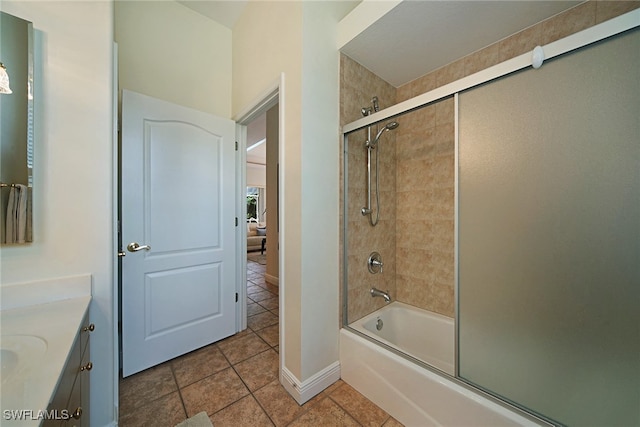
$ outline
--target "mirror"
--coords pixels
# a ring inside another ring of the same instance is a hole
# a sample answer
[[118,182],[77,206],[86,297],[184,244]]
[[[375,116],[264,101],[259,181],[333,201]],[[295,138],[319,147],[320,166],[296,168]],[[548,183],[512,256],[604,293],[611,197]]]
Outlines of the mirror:
[[4,66],[9,79],[11,93],[0,93],[0,244],[20,244],[33,242],[32,217],[34,112],[33,105],[33,28],[32,23],[0,11],[0,61]]

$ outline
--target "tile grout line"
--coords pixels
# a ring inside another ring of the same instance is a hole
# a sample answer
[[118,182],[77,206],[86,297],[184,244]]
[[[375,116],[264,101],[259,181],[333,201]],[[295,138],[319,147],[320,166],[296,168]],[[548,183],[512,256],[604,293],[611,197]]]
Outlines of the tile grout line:
[[[272,417],[267,410],[256,396],[255,393],[272,383],[272,381],[253,391],[249,390],[252,397],[257,404],[272,424],[274,426],[278,425]],[[274,351],[278,354],[278,359],[280,356],[279,351],[276,351],[274,346],[272,346],[268,343],[254,330],[248,326],[246,327],[251,330],[264,342],[268,345],[270,349]],[[248,281],[252,283],[253,286],[257,286],[271,293],[271,291],[263,286],[248,279]],[[258,302],[251,299],[251,301],[264,309],[266,311],[259,313],[255,314],[260,314],[266,312],[271,312],[271,311],[262,306]],[[277,377],[275,381],[280,381]],[[247,298],[250,299],[250,298],[247,294]],[[274,297],[278,297],[275,294]],[[262,352],[257,354],[264,353]],[[262,328],[261,330],[266,328]],[[278,320],[279,323],[279,317]]]
[[180,399],[184,413],[185,417],[189,419],[189,416],[184,399],[182,395],[182,389],[179,385],[175,373],[174,368],[172,363],[169,363],[169,367],[171,371],[178,393],[178,395]]
[[[332,397],[333,392],[326,397],[332,400],[336,405],[352,418],[357,423],[362,426],[363,425],[358,418],[356,418],[354,414],[351,413],[348,409],[344,407],[337,401]],[[379,425],[382,426],[387,422],[389,418],[389,414],[387,414],[387,416],[384,421]],[[340,388],[344,385],[342,385],[338,388]],[[333,391],[335,392],[337,389]]]
[[[237,370],[235,366],[240,363],[247,361],[251,358],[268,351],[271,350],[275,351],[275,348],[272,346],[254,330],[248,326],[246,327],[269,347],[269,348],[259,352],[246,359],[237,362],[235,365],[231,363],[227,357],[221,349],[219,349],[222,354],[241,381],[246,388],[249,394],[242,397],[216,412],[217,413],[228,407],[249,396],[251,396],[272,424],[275,426],[277,425],[263,406],[260,401],[255,395],[255,392],[267,386],[270,382],[252,391],[241,375]],[[259,303],[254,301],[255,305]],[[276,352],[279,358],[279,352]],[[265,329],[263,328],[258,330]]]

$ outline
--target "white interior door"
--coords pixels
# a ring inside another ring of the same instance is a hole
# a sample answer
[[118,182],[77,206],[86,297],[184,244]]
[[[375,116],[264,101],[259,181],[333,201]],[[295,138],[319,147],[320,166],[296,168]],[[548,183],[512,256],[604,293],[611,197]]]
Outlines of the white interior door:
[[125,90],[122,97],[121,202],[122,241],[126,255],[122,259],[122,327],[123,375],[127,376],[236,333],[235,180],[235,125],[232,121]]

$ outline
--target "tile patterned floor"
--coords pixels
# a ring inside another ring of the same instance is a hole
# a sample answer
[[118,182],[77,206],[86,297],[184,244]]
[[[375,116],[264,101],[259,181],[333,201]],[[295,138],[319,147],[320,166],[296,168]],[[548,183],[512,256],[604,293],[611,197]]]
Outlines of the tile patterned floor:
[[231,337],[144,371],[120,381],[120,412],[119,427],[139,426],[170,427],[202,411],[206,411],[215,427],[237,426],[375,426],[394,427],[402,425],[350,386],[340,380],[303,405],[299,405],[278,382],[278,288],[265,282],[263,276],[266,267],[248,260],[247,271],[248,315],[248,329]]

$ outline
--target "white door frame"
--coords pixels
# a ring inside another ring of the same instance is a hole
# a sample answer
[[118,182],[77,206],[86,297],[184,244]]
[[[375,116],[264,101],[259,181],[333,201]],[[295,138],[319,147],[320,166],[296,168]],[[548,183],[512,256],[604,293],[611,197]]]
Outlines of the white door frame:
[[112,327],[113,335],[113,367],[114,371],[113,380],[113,397],[114,407],[113,422],[117,424],[119,412],[119,383],[120,361],[120,349],[119,324],[120,320],[119,311],[120,307],[119,300],[120,266],[118,253],[120,248],[119,235],[119,199],[120,195],[119,186],[119,125],[120,121],[119,116],[119,103],[118,46],[117,42],[113,42],[112,61],[112,91],[113,109],[112,113],[113,121],[112,130],[113,128],[112,165],[112,219],[113,223],[112,232],[112,266],[113,270],[112,274],[113,282],[112,297],[113,308],[112,315],[113,323]]
[[[285,165],[284,146],[285,121],[284,98],[285,76],[282,72],[279,78],[251,103],[232,118],[236,123],[236,135],[239,152],[237,170],[238,195],[246,195],[246,128],[249,123],[278,103],[279,116],[278,149],[279,174],[278,178],[279,210],[278,226],[279,230],[278,242],[279,252],[279,341],[279,372],[281,373],[284,366],[285,352],[285,345],[284,332],[285,326],[284,309],[285,293],[284,262],[286,248],[283,244],[285,232],[284,224],[286,212],[284,208],[285,193],[283,189],[285,181],[284,176]],[[245,302],[245,304],[240,304],[237,311],[239,330],[246,329],[247,318],[246,313],[246,273],[247,266],[246,249],[246,227],[238,227],[237,239],[238,257],[238,268],[237,277],[240,277],[238,292],[239,300]],[[242,219],[246,218],[246,204],[245,197],[238,197],[238,205],[237,210]]]

